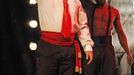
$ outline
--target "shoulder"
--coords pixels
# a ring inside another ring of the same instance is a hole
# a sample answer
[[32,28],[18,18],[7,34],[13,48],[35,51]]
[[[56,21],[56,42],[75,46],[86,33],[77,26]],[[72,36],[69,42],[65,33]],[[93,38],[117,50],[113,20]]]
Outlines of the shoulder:
[[111,9],[113,13],[117,16],[121,15],[120,14],[118,9],[112,6],[110,6]]

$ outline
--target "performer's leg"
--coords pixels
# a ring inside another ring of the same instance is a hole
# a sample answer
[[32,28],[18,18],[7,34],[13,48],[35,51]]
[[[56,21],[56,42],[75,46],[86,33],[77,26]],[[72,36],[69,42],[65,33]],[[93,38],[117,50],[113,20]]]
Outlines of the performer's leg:
[[57,63],[58,64],[56,59],[54,55],[55,55],[56,48],[55,50],[52,48],[54,47],[49,44],[45,43],[42,41],[40,41],[38,46],[39,48],[37,52],[37,62],[36,67],[37,65],[36,70],[36,75],[57,75],[57,65],[58,67]]
[[103,72],[104,70],[104,75],[118,75],[118,72],[116,67],[116,63],[115,54],[113,46],[109,45],[107,45],[104,50],[105,54],[103,55],[105,55],[104,62],[104,67],[103,70],[104,68]]
[[89,63],[86,67],[85,71],[85,75],[95,75],[94,72],[95,74],[96,65],[94,61],[92,61],[90,65]]
[[100,49],[101,51],[101,47],[95,46],[93,50],[94,50],[94,54],[93,61],[89,64],[87,64],[85,71],[85,75],[98,75],[98,73],[99,73],[101,69],[100,68],[100,62],[102,58],[103,54],[102,55],[103,51],[101,53]]
[[58,63],[59,61],[59,75],[74,75],[75,73],[75,51],[74,47],[62,47],[61,52],[62,56],[59,60]]

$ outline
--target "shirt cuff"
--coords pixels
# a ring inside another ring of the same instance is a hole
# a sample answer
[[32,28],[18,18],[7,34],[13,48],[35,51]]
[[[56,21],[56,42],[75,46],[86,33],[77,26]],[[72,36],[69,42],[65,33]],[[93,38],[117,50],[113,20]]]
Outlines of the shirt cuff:
[[93,51],[92,46],[89,44],[88,44],[84,47],[84,51]]

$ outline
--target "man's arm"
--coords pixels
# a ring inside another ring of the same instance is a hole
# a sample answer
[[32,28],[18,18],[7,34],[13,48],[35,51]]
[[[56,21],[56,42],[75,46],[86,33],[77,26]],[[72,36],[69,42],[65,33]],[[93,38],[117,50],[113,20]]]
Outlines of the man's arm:
[[91,38],[90,31],[89,33],[89,28],[87,24],[87,18],[86,14],[83,9],[82,6],[79,6],[78,11],[78,21],[80,30],[78,32],[78,37],[81,43],[81,45],[82,45],[86,55],[86,59],[88,59],[88,56],[90,60],[88,61],[88,65],[93,59],[93,52],[92,48],[94,44],[94,43]]
[[127,54],[128,58],[128,63],[131,64],[132,64],[134,60],[131,53],[130,48],[129,50],[127,39],[122,27],[120,21],[120,15],[117,9],[116,12],[116,17],[114,23],[115,29],[118,35],[118,38],[121,45],[124,49]]

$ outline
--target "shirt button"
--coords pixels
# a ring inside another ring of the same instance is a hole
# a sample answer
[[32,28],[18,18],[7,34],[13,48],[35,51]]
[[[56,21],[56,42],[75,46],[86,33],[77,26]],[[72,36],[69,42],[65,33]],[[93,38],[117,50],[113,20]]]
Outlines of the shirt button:
[[37,50],[37,43],[32,41],[32,42],[29,43],[29,48],[32,52],[33,51]]
[[29,0],[29,3],[32,4],[32,5],[37,3],[37,0]]
[[36,20],[33,20],[29,21],[29,25],[31,28],[35,28],[39,25],[38,24]]

